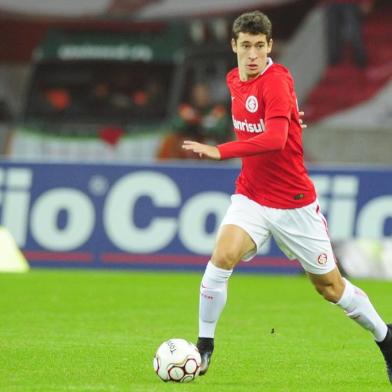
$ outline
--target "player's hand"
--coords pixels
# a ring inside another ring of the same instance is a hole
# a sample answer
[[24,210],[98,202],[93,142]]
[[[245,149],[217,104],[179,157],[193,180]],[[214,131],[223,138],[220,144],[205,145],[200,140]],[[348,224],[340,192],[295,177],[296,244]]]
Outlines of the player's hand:
[[303,111],[299,111],[299,117],[300,115],[299,122],[300,124],[302,129],[303,129],[307,128],[307,124],[304,123],[301,117],[305,116],[304,115],[304,112]]
[[187,140],[183,142],[182,148],[188,151],[191,151],[199,155],[199,157],[203,157],[204,156],[210,159],[216,160],[220,160],[221,156],[219,151],[217,147],[200,143],[193,141],[189,141]]

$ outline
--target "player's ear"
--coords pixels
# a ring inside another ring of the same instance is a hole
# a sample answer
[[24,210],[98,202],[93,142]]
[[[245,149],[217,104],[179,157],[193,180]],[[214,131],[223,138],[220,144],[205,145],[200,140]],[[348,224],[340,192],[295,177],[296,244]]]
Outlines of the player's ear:
[[273,42],[272,38],[271,38],[268,44],[267,51],[268,54],[271,53],[273,44]]
[[231,46],[234,53],[237,53],[237,46],[236,42],[234,38],[232,38],[231,42]]

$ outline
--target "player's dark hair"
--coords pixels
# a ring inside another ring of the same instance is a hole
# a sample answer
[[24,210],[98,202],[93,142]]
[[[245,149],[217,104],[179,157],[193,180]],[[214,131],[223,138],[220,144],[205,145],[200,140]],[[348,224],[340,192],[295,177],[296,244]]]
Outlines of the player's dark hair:
[[237,41],[240,32],[245,33],[256,35],[261,34],[265,34],[268,43],[272,37],[272,25],[270,19],[266,15],[261,12],[256,10],[257,11],[248,12],[243,14],[236,18],[233,24],[232,31],[232,36],[235,41]]

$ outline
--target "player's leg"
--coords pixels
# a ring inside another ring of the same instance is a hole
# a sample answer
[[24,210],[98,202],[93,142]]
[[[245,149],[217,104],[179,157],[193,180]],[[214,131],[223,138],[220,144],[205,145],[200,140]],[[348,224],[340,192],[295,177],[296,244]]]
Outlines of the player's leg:
[[390,381],[392,384],[392,325],[386,325],[377,312],[364,291],[354,285],[348,280],[341,277],[339,270],[337,268],[325,274],[320,275],[309,273],[308,274],[317,291],[327,300],[337,305],[344,310],[347,316],[352,319],[365,329],[371,332],[384,357],[387,367],[387,373]]
[[248,261],[256,254],[259,247],[268,239],[270,235],[264,224],[264,217],[260,213],[261,207],[254,202],[241,195],[234,195],[230,206],[224,218],[218,233],[216,244],[210,261],[207,266],[201,283],[199,309],[199,337],[197,345],[202,356],[202,363],[201,374],[204,374],[207,370],[214,347],[214,338],[216,325],[226,303],[228,281],[234,268],[240,260]]
[[325,274],[320,275],[309,273],[308,274],[317,291],[328,301],[336,304],[345,311],[346,314],[364,328],[370,331],[373,335],[376,341],[380,342],[384,340],[387,334],[388,329],[385,323],[378,314],[364,291],[352,284],[349,280],[342,278],[339,271],[336,267],[335,269]]
[[360,289],[342,277],[336,265],[325,219],[321,213],[317,202],[302,208],[285,211],[273,211],[269,214],[273,227],[271,231],[284,251],[292,253],[299,261],[309,276],[317,291],[327,300],[337,305],[344,310],[346,314],[364,328],[370,331],[383,352],[384,356],[389,361],[388,372],[390,379],[392,375],[392,337],[385,322],[379,316],[366,294]]
[[227,296],[227,284],[230,277],[235,266],[245,255],[254,250],[256,246],[249,234],[240,227],[230,224],[222,227],[219,233],[214,251],[203,276],[200,289],[200,305],[199,336],[204,337],[213,338],[215,333],[216,323],[226,302]]
[[236,265],[245,255],[254,250],[256,246],[249,234],[241,228],[232,224],[222,226],[218,236],[216,245],[211,259],[207,265],[201,284],[200,290],[199,313],[199,338],[197,344],[199,350],[202,357],[201,375],[206,374],[214,348],[214,336],[217,323],[226,303],[227,297],[227,289],[228,281]]

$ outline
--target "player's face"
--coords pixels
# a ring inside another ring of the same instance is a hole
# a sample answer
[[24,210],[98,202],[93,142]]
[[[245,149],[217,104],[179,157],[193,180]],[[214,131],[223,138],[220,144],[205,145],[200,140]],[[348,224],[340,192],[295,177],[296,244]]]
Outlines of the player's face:
[[232,39],[232,50],[236,53],[241,80],[249,80],[258,76],[264,69],[266,67],[268,54],[271,52],[272,46],[272,39],[268,42],[265,34],[256,34],[258,35],[240,32],[236,41]]

